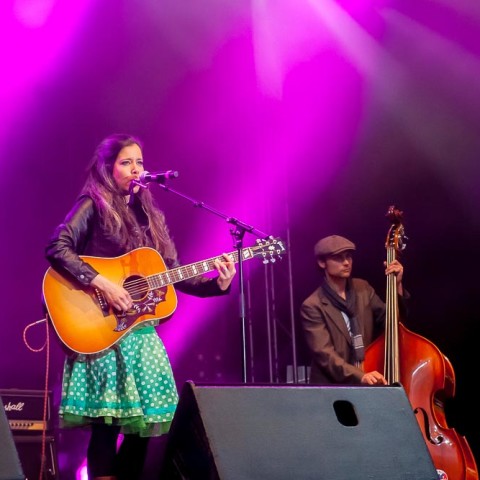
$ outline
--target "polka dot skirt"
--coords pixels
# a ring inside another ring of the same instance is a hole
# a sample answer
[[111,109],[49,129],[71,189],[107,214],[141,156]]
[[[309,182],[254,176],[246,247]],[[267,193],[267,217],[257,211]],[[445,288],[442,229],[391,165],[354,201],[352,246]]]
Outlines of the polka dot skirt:
[[67,358],[64,368],[61,403],[59,413],[65,427],[86,424],[101,420],[122,425],[130,425],[129,429],[123,429],[124,433],[138,433],[146,435],[162,434],[169,429],[178,401],[178,395],[171,367],[165,347],[152,326],[141,328],[132,332],[118,344],[103,355],[93,356],[79,356],[73,359]]

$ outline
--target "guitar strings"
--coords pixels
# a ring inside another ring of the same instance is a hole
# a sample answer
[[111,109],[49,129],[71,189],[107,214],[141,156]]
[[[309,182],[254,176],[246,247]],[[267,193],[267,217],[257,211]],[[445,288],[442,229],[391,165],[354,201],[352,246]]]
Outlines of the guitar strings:
[[[132,295],[137,295],[145,293],[154,288],[150,288],[150,279],[159,278],[162,280],[160,285],[154,287],[157,288],[161,288],[185,279],[193,277],[214,270],[214,261],[217,259],[221,260],[222,256],[217,256],[206,260],[179,267],[169,270],[125,282],[123,287]],[[263,249],[266,245],[259,245],[243,249],[242,253],[248,252],[252,253],[259,249]],[[234,258],[234,262],[238,262],[239,255],[237,251],[229,253]],[[282,249],[280,249],[269,252],[270,256],[272,257],[281,253]],[[197,267],[207,263],[208,271]],[[188,276],[182,276],[178,274],[183,270]],[[172,277],[173,280],[166,281],[166,277]]]
[[[135,296],[144,296],[147,292],[167,286],[214,270],[214,263],[216,259],[221,260],[223,256],[217,256],[209,259],[183,266],[180,266],[170,270],[125,281],[123,285],[130,295]],[[242,249],[242,257],[246,260],[259,255],[254,253],[260,249],[263,253],[264,263],[268,263],[269,260],[274,262],[275,256],[280,256],[285,249],[280,241],[272,239],[273,242],[259,243],[255,246]],[[234,262],[237,263],[239,258],[239,252],[235,251],[228,254],[233,257]],[[161,284],[155,285],[153,278],[161,278]],[[203,269],[198,267],[207,263],[208,270]],[[186,277],[178,274],[182,271],[186,273]],[[264,251],[267,245],[269,251]],[[277,244],[278,248],[272,246]],[[248,252],[251,256],[247,257]]]
[[[183,270],[189,275],[185,278],[190,278],[197,275],[194,271],[193,267],[207,263],[209,270],[202,269],[198,274],[199,275],[208,271],[212,271],[214,267],[214,261],[217,259],[221,259],[221,257],[213,257],[213,258],[200,262],[193,263],[189,265],[178,267],[174,269],[125,282],[124,287],[130,294],[136,295],[145,293],[152,289],[148,286],[150,285],[149,279],[158,278],[162,279],[161,285],[155,288],[160,288],[184,279],[184,278],[177,273]],[[235,262],[238,257],[237,251],[232,254]],[[172,277],[174,281],[166,281],[165,277]],[[200,270],[197,266],[196,271]]]

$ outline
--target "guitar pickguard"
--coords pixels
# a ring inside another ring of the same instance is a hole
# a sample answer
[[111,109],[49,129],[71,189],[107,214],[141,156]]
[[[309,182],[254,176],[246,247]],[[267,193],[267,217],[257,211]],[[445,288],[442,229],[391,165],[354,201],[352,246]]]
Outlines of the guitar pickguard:
[[144,297],[139,300],[134,299],[134,303],[131,309],[126,312],[119,313],[117,312],[114,313],[117,323],[116,327],[114,329],[115,332],[120,332],[128,329],[140,317],[146,315],[155,315],[156,306],[163,301],[165,301],[165,297],[167,288],[165,287],[148,291],[148,292]]

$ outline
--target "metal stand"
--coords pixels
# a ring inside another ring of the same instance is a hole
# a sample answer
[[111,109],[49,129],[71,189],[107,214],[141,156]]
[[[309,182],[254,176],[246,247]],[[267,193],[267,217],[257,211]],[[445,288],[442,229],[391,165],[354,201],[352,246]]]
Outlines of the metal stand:
[[231,216],[224,214],[200,201],[194,199],[186,195],[167,186],[165,180],[161,182],[156,182],[159,186],[165,190],[173,193],[191,202],[194,207],[202,208],[226,220],[226,222],[234,226],[230,231],[234,242],[234,246],[238,253],[238,267],[237,269],[239,277],[239,312],[241,325],[242,341],[242,378],[244,383],[247,383],[247,364],[246,331],[246,320],[245,289],[243,262],[243,239],[246,232],[256,236],[258,238],[266,239],[270,238],[267,234]]

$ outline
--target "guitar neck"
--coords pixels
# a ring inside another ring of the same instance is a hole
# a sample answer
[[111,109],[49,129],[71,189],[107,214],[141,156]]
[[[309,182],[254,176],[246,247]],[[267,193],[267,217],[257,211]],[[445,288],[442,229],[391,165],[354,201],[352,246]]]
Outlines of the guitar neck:
[[[43,283],[43,292],[48,315],[61,341],[70,351],[86,354],[96,354],[113,346],[135,326],[147,321],[168,319],[176,309],[177,299],[172,284],[215,270],[215,261],[224,259],[221,255],[169,270],[165,270],[166,266],[158,251],[149,247],[140,247],[119,257],[112,258],[92,257],[82,257],[85,261],[112,281],[123,285],[131,295],[134,302],[133,307],[126,312],[120,312],[112,308],[101,291],[97,288],[87,289],[63,276],[51,267],[46,272]],[[264,264],[277,261],[286,250],[282,240],[271,237],[263,240],[257,240],[257,245],[228,253],[234,262],[246,260],[256,257],[262,258]],[[81,313],[82,321],[78,323],[78,317]]]
[[[225,258],[221,255],[187,265],[174,268],[161,273],[152,275],[146,278],[150,288],[153,289],[180,282],[215,270],[215,260],[219,259],[221,261]],[[242,249],[242,258],[244,261],[255,257],[254,248],[246,248]],[[238,263],[239,259],[238,251],[234,251],[227,254],[232,257],[235,263]]]

